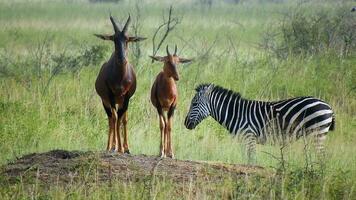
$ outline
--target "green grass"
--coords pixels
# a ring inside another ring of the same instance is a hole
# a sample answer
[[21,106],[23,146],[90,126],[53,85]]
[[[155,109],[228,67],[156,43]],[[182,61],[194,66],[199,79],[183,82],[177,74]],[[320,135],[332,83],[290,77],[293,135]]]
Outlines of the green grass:
[[[334,185],[336,189],[347,193],[334,198],[342,197],[348,199],[355,195],[356,175],[355,137],[356,127],[356,57],[341,57],[336,54],[323,54],[311,56],[291,56],[285,59],[276,59],[258,47],[262,33],[278,23],[283,13],[296,6],[295,2],[281,3],[266,3],[260,4],[255,1],[235,5],[222,3],[215,3],[212,8],[188,1],[174,3],[174,13],[182,17],[182,21],[169,36],[164,46],[177,44],[181,57],[197,58],[192,64],[179,66],[181,78],[178,83],[179,99],[177,110],[174,117],[173,134],[174,151],[177,159],[205,160],[232,163],[246,163],[242,145],[230,136],[227,131],[211,119],[204,120],[194,131],[187,130],[183,124],[195,87],[201,83],[211,82],[240,92],[243,96],[251,99],[274,100],[297,96],[316,96],[331,104],[336,114],[336,131],[330,133],[327,142],[328,155],[326,160],[325,189]],[[107,119],[99,98],[94,89],[94,83],[101,65],[85,66],[75,75],[65,71],[54,77],[46,94],[42,92],[53,68],[50,55],[56,55],[66,49],[70,49],[70,54],[77,52],[85,45],[103,45],[109,49],[101,63],[110,57],[112,43],[101,41],[94,37],[92,33],[113,33],[108,17],[110,11],[122,22],[130,12],[133,17],[136,17],[135,1],[116,4],[90,4],[85,1],[48,1],[2,1],[0,3],[0,53],[1,65],[16,74],[15,78],[0,73],[0,164],[4,164],[24,154],[47,151],[51,149],[85,150],[100,151],[105,149],[107,134]],[[159,126],[157,114],[149,99],[151,86],[156,75],[163,68],[161,63],[152,63],[148,57],[151,53],[152,46],[151,39],[156,28],[161,22],[163,11],[167,12],[169,6],[168,2],[152,1],[141,2],[142,29],[140,34],[149,39],[141,43],[142,55],[139,66],[135,66],[138,79],[137,91],[131,100],[129,108],[129,135],[130,149],[133,154],[157,155],[159,146]],[[306,162],[303,141],[299,141],[287,147],[285,154],[290,170],[303,168]],[[264,151],[279,156],[279,147],[259,145],[257,151],[257,164],[267,167],[278,167],[279,162]],[[317,1],[303,4],[301,8],[308,12],[323,8],[331,11],[342,8],[351,8],[352,1],[346,1],[321,3]],[[40,68],[36,64],[35,50],[48,38],[50,54],[43,61]],[[343,190],[344,182],[336,183],[341,177],[340,172],[345,172],[349,185]],[[296,188],[298,194],[289,193],[292,198],[303,199],[303,188]],[[57,190],[50,191],[49,196],[61,199],[64,191]],[[216,43],[206,58],[201,57],[214,42],[216,39]],[[90,192],[105,192],[107,188],[97,187]],[[129,187],[127,197],[135,198],[131,192]],[[79,188],[76,194],[83,198],[83,193]],[[36,76],[36,69],[41,69],[41,76]],[[333,198],[332,193],[325,192],[328,198]],[[163,48],[158,54],[165,53]]]

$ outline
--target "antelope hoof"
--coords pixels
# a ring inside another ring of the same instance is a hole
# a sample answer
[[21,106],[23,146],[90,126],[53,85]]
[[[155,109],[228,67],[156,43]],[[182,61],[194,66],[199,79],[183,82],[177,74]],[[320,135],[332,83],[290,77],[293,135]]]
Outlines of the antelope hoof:
[[114,153],[116,151],[115,148],[112,148],[106,151],[109,153]]
[[174,159],[174,154],[172,153],[170,154],[169,154],[166,156],[172,159]]
[[128,149],[123,152],[126,154],[130,154],[130,153],[129,149]]
[[115,149],[114,152],[118,152],[116,153],[120,154],[124,153],[123,149]]
[[161,158],[165,158],[167,156],[165,154],[161,152],[159,157]]

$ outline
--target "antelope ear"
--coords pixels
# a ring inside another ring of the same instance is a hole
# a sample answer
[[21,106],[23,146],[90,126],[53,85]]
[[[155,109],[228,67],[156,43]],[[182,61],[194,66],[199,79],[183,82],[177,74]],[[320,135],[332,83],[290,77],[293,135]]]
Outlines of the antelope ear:
[[94,34],[95,36],[101,39],[105,40],[109,40],[113,41],[114,39],[114,35],[108,35],[98,34]]
[[179,58],[179,62],[182,63],[188,63],[192,61],[192,59]]
[[151,58],[156,61],[164,62],[165,61],[165,57],[157,56],[148,56]]
[[129,37],[128,42],[137,42],[142,41],[148,38],[140,37]]

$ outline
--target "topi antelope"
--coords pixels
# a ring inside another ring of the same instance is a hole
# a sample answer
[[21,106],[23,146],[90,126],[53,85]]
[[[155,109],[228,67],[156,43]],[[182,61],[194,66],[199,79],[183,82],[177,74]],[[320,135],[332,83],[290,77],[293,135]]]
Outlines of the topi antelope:
[[[172,149],[171,137],[172,119],[177,103],[178,99],[178,94],[176,84],[175,82],[179,80],[179,75],[177,69],[177,65],[180,63],[186,63],[191,61],[191,60],[178,57],[177,54],[177,46],[175,46],[175,51],[173,55],[170,54],[167,44],[166,51],[168,55],[164,57],[158,56],[149,56],[154,60],[164,62],[163,70],[157,76],[153,84],[151,91],[151,101],[154,106],[157,110],[159,117],[161,138],[160,145],[160,157],[167,157],[174,158],[174,155]],[[163,115],[165,110],[167,113],[167,118]]]
[[[96,92],[97,92],[101,99],[109,121],[109,133],[107,145],[107,151],[113,150],[122,153],[130,153],[129,148],[127,134],[127,120],[128,122],[127,111],[130,97],[135,93],[136,87],[136,76],[132,65],[127,61],[127,48],[129,42],[138,42],[147,38],[139,37],[129,37],[127,34],[128,27],[130,23],[130,15],[127,20],[127,21],[122,30],[119,29],[112,16],[110,16],[110,20],[113,26],[115,34],[111,35],[94,34],[98,37],[104,40],[109,40],[113,41],[115,45],[115,49],[110,58],[107,62],[103,64],[95,83]],[[120,133],[120,128],[121,122],[123,125],[123,146]]]

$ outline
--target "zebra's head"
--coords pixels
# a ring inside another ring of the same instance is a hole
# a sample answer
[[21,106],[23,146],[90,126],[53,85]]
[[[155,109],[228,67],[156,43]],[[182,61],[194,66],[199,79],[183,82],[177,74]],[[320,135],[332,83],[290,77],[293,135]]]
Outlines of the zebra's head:
[[190,129],[194,129],[201,121],[210,115],[210,109],[209,98],[210,94],[214,87],[214,85],[212,84],[205,84],[198,86],[196,89],[196,93],[193,99],[192,100],[190,108],[188,113],[185,119],[185,124],[186,128]]

